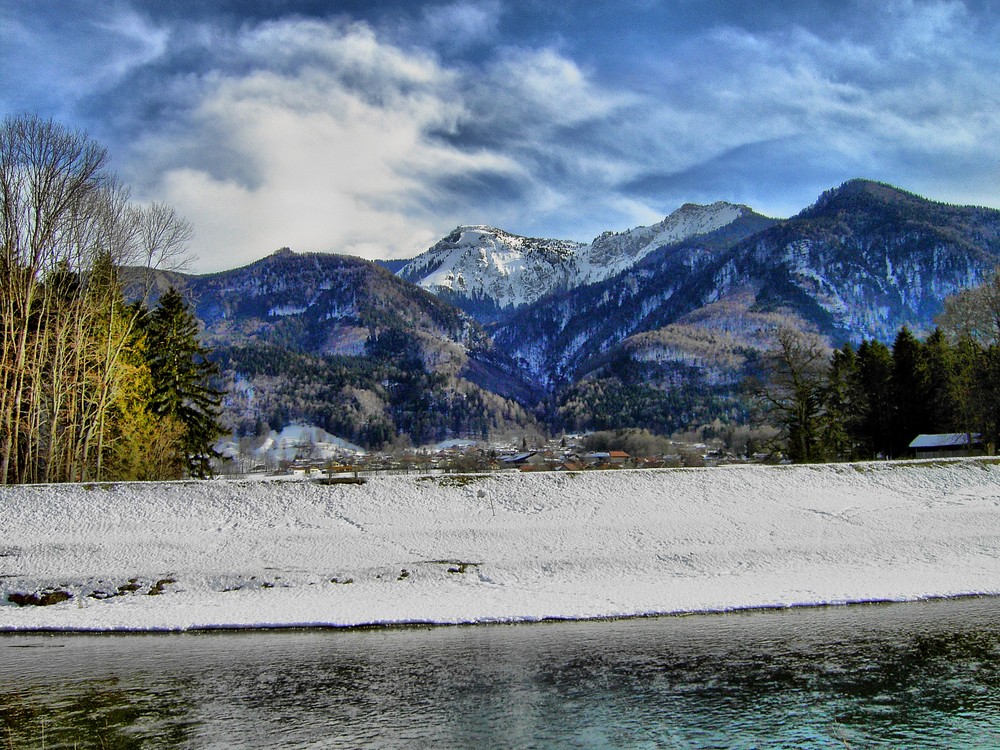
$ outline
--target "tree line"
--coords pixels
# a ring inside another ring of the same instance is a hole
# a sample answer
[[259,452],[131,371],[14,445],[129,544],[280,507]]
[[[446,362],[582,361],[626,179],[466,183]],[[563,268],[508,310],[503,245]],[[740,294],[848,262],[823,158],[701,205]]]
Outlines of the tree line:
[[778,331],[777,346],[765,365],[768,376],[756,380],[748,386],[765,420],[780,428],[780,447],[796,463],[902,457],[910,454],[909,444],[919,434],[962,433],[979,436],[990,450],[1000,441],[1000,269],[983,283],[948,297],[934,331],[921,340],[905,326],[899,330],[891,346],[876,340],[863,340],[857,348],[847,344],[831,352],[820,337],[788,328]]
[[197,323],[178,292],[168,291],[152,311],[143,301],[127,304],[120,275],[122,268],[177,267],[192,230],[170,207],[160,204],[140,206],[131,201],[128,189],[109,172],[107,152],[89,137],[33,115],[7,117],[0,126],[0,461],[0,483],[149,479],[207,475],[211,443],[219,433],[217,421],[220,395],[206,384],[213,371],[196,339]]

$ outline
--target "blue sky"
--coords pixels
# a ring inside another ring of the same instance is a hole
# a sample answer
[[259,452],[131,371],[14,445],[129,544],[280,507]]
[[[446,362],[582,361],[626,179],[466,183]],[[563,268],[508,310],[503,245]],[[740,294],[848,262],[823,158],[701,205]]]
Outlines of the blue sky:
[[194,225],[195,271],[221,270],[250,262],[286,245],[300,251],[344,252],[369,257],[413,257],[459,224],[488,223],[519,234],[586,241],[603,232],[656,222],[685,202],[734,201],[773,216],[790,216],[812,203],[821,192],[856,176],[882,180],[937,200],[1000,207],[1000,3],[905,0],[818,2],[596,2],[517,0],[451,2],[128,0],[5,0],[0,6],[0,111],[5,115],[32,111],[85,131],[108,148],[114,169],[132,188],[135,199],[166,201]]

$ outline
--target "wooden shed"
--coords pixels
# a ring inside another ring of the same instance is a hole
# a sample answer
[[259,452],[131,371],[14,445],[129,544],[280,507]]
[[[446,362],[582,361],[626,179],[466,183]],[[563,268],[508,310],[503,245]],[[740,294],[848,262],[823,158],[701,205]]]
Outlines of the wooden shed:
[[982,436],[978,433],[945,433],[941,434],[920,434],[909,445],[910,449],[915,451],[917,458],[928,458],[982,455],[983,451]]

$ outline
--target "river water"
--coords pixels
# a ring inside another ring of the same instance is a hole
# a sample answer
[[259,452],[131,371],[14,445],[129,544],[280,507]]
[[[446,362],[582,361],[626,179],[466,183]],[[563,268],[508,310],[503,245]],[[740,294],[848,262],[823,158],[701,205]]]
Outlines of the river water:
[[344,631],[297,631],[144,635],[0,635],[0,748],[230,747],[365,748],[1000,748],[1000,599],[967,599],[907,604],[852,606],[610,621]]

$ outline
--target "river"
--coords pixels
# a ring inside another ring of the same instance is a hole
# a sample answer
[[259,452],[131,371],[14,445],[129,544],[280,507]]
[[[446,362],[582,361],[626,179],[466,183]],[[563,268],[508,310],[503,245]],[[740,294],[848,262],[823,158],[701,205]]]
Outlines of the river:
[[1000,748],[1000,600],[984,598],[885,605],[864,605],[608,621],[340,631],[328,630],[121,635],[9,634],[0,637],[0,748],[167,748],[172,747],[391,748]]

